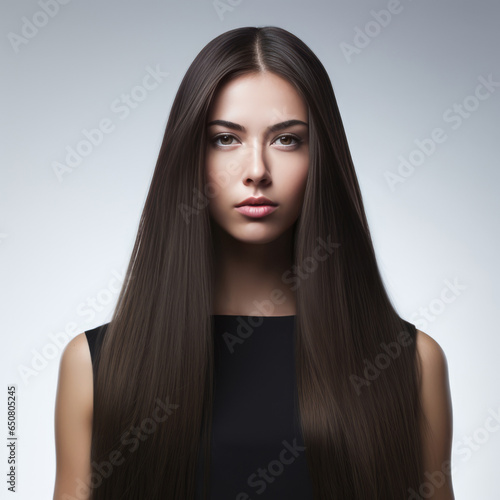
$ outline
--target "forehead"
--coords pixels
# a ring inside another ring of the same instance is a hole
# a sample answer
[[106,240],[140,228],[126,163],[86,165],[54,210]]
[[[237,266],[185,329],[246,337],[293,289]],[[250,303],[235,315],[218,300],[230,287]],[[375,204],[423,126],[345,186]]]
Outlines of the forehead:
[[209,111],[208,120],[217,119],[224,119],[237,122],[251,119],[269,124],[293,118],[307,121],[307,105],[293,85],[285,79],[272,73],[265,72],[245,75],[236,78],[223,85],[216,94]]

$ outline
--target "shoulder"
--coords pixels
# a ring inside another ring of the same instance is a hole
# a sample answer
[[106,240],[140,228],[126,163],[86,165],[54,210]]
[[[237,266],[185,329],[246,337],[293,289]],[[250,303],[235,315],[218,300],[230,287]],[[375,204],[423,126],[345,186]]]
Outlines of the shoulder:
[[87,332],[83,332],[77,335],[70,340],[63,351],[63,356],[81,356],[88,351],[88,338],[91,334],[91,330]]
[[86,367],[91,362],[89,345],[90,339],[88,339],[88,332],[85,332],[78,334],[70,341],[68,343],[63,351],[61,358],[61,366],[67,367],[69,365],[79,367]]
[[424,375],[427,379],[432,375],[436,376],[438,375],[443,376],[447,370],[447,359],[444,351],[438,342],[429,335],[422,331],[417,329],[416,332],[416,348],[422,364],[422,383]]
[[416,348],[420,361],[420,366],[421,370],[420,377],[420,389],[423,402],[427,406],[427,410],[432,411],[438,402],[444,403],[443,399],[449,399],[448,362],[444,351],[438,342],[429,335],[424,332],[416,329]]
[[423,403],[430,407],[427,409],[431,411],[439,400],[443,404],[450,399],[449,388],[448,363],[446,355],[440,344],[433,338],[424,332],[416,329],[416,348],[420,361],[420,389]]
[[420,395],[422,404],[424,433],[423,435],[425,470],[431,472],[439,471],[446,479],[444,488],[438,493],[445,496],[435,498],[452,498],[451,476],[449,472],[449,466],[451,458],[452,434],[452,404],[450,392],[448,372],[448,362],[444,351],[438,342],[429,335],[416,329],[416,347],[420,360],[421,371],[420,376]]
[[446,360],[445,354],[442,348],[438,342],[432,337],[426,333],[420,330],[416,329],[416,338],[417,348],[419,351],[419,353],[427,358],[431,358],[435,361],[440,361],[442,362]]
[[79,483],[85,483],[90,474],[90,456],[93,409],[93,376],[90,352],[85,332],[77,335],[67,344],[61,356],[55,408],[56,478],[54,492],[54,498],[73,497],[78,496],[77,491],[80,487]]
[[76,374],[83,381],[82,377],[92,375],[92,360],[89,345],[88,332],[82,332],[84,333],[77,334],[65,347],[62,354],[60,364],[60,371],[65,375]]
[[60,402],[64,405],[72,405],[78,402],[78,407],[84,414],[87,418],[91,416],[93,397],[93,381],[92,362],[87,335],[83,332],[75,336],[66,346],[61,356],[59,372],[58,391],[59,396],[65,400]]

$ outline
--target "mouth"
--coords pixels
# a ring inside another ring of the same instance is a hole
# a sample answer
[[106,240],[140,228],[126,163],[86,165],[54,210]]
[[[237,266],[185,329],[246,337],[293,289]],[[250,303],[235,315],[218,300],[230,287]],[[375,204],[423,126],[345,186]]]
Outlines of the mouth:
[[268,205],[265,204],[261,205],[243,205],[235,207],[237,211],[246,216],[253,218],[259,218],[264,217],[275,211],[277,209],[277,205]]
[[234,206],[236,207],[247,206],[277,206],[278,204],[267,198],[263,196],[258,196],[260,197],[251,197],[247,198],[236,205]]

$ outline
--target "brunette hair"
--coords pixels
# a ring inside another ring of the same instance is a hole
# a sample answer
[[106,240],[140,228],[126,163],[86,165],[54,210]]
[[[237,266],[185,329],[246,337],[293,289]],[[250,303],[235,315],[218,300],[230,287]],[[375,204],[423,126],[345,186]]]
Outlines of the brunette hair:
[[[214,257],[204,169],[207,113],[220,86],[242,75],[269,71],[291,83],[308,105],[309,141],[309,167],[302,210],[295,224],[293,255],[296,266],[316,266],[297,287],[296,366],[299,412],[307,462],[315,499],[384,499],[406,498],[410,487],[417,490],[423,479],[422,414],[420,398],[420,361],[416,348],[416,329],[398,315],[386,291],[379,271],[358,182],[332,85],[324,67],[306,43],[284,29],[270,26],[235,28],[216,37],[203,48],[187,70],[173,102],[122,289],[98,354],[94,376],[94,406],[91,453],[93,476],[92,499],[194,499],[198,464],[204,463],[204,493],[208,492],[214,371],[212,303],[213,299]],[[314,258],[321,239],[335,248],[326,259]]]

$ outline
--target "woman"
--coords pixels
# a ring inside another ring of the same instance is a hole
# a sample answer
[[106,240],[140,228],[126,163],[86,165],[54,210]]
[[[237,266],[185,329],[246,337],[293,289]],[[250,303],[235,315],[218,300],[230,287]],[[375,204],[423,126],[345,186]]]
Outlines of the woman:
[[57,473],[54,500],[66,494],[93,499],[283,498],[350,499],[454,498],[449,468],[452,416],[445,355],[437,342],[398,316],[388,297],[378,269],[357,179],[330,80],[322,64],[306,45],[291,33],[276,27],[237,28],[215,38],[198,54],[186,73],[173,103],[124,284],[111,322],[76,336],[64,351],[61,362],[56,410]]

